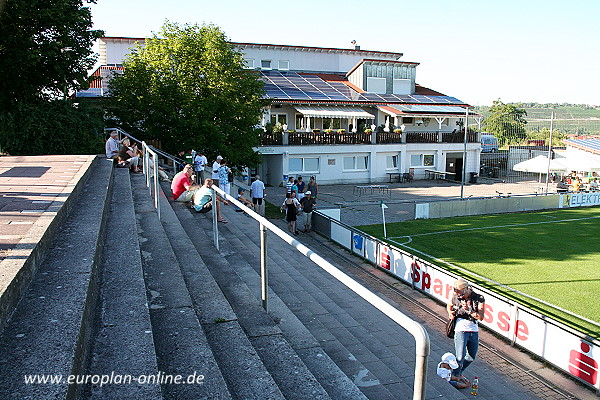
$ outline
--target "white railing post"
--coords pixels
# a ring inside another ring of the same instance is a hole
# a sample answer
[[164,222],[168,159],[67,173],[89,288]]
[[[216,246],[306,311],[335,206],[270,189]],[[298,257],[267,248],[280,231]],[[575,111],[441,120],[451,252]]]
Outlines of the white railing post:
[[218,229],[218,219],[217,206],[218,208],[217,201],[217,195],[216,190],[218,190],[217,186],[213,186],[212,196],[212,200],[213,230],[213,241],[215,246],[217,250],[219,250]]
[[157,154],[154,154],[152,158],[153,160],[153,166],[154,172],[153,176],[154,186],[154,204],[157,211],[157,214],[160,222],[161,214],[159,202],[159,179],[158,162],[158,158]]
[[264,224],[260,223],[261,254],[261,295],[263,308],[268,312],[268,278],[267,255],[267,229]]

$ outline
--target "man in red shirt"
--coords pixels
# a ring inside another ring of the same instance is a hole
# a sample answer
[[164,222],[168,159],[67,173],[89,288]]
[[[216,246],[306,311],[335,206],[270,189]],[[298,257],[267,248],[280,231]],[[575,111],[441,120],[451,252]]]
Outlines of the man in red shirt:
[[190,164],[186,164],[183,170],[177,174],[173,177],[171,188],[174,200],[180,202],[187,202],[192,200],[194,192],[196,191],[198,187],[192,184],[193,180],[193,168]]

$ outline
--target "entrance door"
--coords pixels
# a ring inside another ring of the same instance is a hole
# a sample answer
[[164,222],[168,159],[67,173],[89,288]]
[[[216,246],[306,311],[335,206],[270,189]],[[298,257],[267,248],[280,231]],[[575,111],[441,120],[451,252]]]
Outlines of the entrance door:
[[454,175],[454,180],[458,181],[462,181],[463,160],[462,158],[452,157],[454,158],[447,157],[446,160],[446,171],[448,172],[452,172],[456,175]]

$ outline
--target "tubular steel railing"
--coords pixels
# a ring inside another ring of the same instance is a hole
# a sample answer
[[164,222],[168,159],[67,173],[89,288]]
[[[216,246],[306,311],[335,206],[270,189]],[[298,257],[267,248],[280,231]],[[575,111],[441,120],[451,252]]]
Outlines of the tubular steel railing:
[[146,186],[150,188],[151,175],[149,172],[151,168],[153,171],[153,188],[155,190],[151,191],[151,196],[153,191],[154,205],[157,211],[159,220],[160,220],[159,188],[158,158],[157,153],[144,142],[142,142],[143,160],[143,169],[146,179]]
[[261,298],[264,309],[268,312],[268,296],[267,292],[268,284],[267,249],[267,231],[270,231],[293,247],[362,298],[368,302],[405,329],[415,338],[416,346],[416,353],[415,376],[413,392],[413,400],[420,400],[425,399],[428,357],[430,353],[430,340],[426,329],[420,324],[407,316],[376,295],[297,240],[254,211],[250,209],[236,199],[219,188],[213,186],[213,226],[214,230],[213,241],[218,250],[218,231],[216,197],[217,193],[222,197],[243,210],[260,223],[261,251]]
[[[430,352],[430,341],[428,333],[424,327],[401,312],[379,297],[310,249],[259,214],[247,207],[232,196],[213,185],[212,205],[213,229],[213,239],[215,247],[219,250],[219,237],[217,213],[217,194],[243,210],[260,224],[261,254],[261,301],[264,309],[268,312],[268,295],[267,232],[270,231],[293,247],[362,298],[368,302],[409,332],[415,338],[416,346],[415,375],[413,393],[413,400],[425,400],[427,372],[427,364]],[[152,155],[152,161],[154,172],[154,202],[160,220],[158,172],[158,163],[157,154],[164,154],[141,141],[144,152],[144,172],[146,176],[147,187],[150,181],[150,155]],[[135,139],[121,131],[129,137]]]

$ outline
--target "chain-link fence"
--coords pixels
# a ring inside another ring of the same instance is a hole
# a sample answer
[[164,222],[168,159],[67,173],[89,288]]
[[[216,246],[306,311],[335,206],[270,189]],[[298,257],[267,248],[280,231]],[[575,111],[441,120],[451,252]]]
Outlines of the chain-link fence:
[[[506,196],[515,195],[553,193],[557,192],[557,184],[565,176],[577,173],[585,183],[600,175],[593,170],[572,170],[564,163],[560,163],[566,156],[565,139],[600,139],[600,109],[572,107],[562,107],[558,110],[545,108],[520,108],[526,112],[522,114],[503,115],[499,118],[489,118],[491,114],[487,109],[477,110],[485,119],[481,129],[494,135],[498,141],[498,150],[487,148],[481,153],[479,175],[476,179],[466,176],[466,182],[472,181],[464,186],[464,197]],[[473,129],[477,129],[477,125],[470,125]]]

